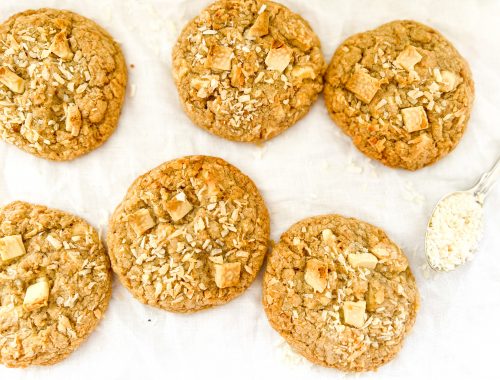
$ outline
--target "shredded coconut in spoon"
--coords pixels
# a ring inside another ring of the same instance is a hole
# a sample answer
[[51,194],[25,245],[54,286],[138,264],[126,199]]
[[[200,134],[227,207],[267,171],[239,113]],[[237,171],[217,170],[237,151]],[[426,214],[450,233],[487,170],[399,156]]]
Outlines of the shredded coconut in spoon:
[[482,228],[483,212],[482,205],[478,203],[473,194],[464,192],[453,194],[439,202],[431,218],[428,229],[426,239],[426,252],[430,265],[435,269],[447,271],[455,269],[458,266],[472,259],[482,235]]

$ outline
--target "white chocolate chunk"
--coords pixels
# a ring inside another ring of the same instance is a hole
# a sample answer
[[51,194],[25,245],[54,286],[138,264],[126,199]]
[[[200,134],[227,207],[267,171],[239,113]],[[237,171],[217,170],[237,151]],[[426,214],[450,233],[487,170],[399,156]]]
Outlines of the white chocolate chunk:
[[48,301],[49,293],[49,285],[47,279],[43,279],[38,282],[34,284],[30,285],[26,291],[23,303],[24,310],[29,312],[48,305]]
[[292,50],[286,45],[284,44],[277,48],[271,48],[265,60],[266,65],[269,70],[275,70],[280,72],[284,71],[290,62],[292,57]]
[[422,57],[414,46],[408,45],[398,56],[396,59],[396,62],[409,72],[414,71],[414,67],[417,63],[421,61]]
[[242,68],[238,65],[233,65],[231,71],[230,77],[231,85],[234,87],[238,88],[243,86],[244,84],[244,80],[245,80]]
[[336,245],[336,237],[333,233],[331,229],[326,229],[321,232],[322,240],[322,241],[329,246],[332,247]]
[[269,18],[270,14],[266,10],[258,15],[253,25],[246,31],[245,36],[251,38],[266,36],[269,32]]
[[0,239],[0,255],[2,260],[5,261],[10,260],[14,258],[22,256],[26,254],[26,252],[21,235],[14,235],[10,236],[6,236]]
[[437,82],[442,82],[442,78],[440,70],[438,67],[434,68],[433,71],[434,77]]
[[231,68],[232,49],[224,46],[214,45],[210,50],[209,54],[206,61],[206,65],[210,68],[217,70],[230,70]]
[[360,301],[354,302],[350,301],[346,301],[343,305],[344,323],[350,325],[354,327],[360,328],[364,325],[365,321],[365,317],[366,303],[365,301]]
[[309,79],[313,79],[313,81],[316,77],[316,74],[311,66],[296,66],[292,69],[291,73],[292,77],[297,78],[302,80]]
[[144,209],[140,209],[131,215],[129,216],[128,220],[132,228],[137,235],[140,236],[146,231],[150,229],[156,225],[148,209],[142,208]]
[[327,285],[327,281],[328,269],[327,265],[323,262],[315,258],[307,260],[304,278],[306,283],[313,287],[314,291],[319,292],[323,292]]
[[459,84],[460,78],[459,76],[454,73],[450,71],[445,70],[441,72],[441,74],[440,89],[444,92],[450,92],[456,89],[457,85]]
[[385,294],[384,287],[379,284],[381,283],[377,282],[372,283],[374,284],[370,284],[368,289],[367,296],[367,304],[368,310],[375,310],[378,306],[384,302],[385,298]]
[[349,262],[351,266],[356,267],[354,268],[361,267],[371,269],[375,268],[378,262],[378,260],[376,256],[370,253],[349,253],[348,256],[348,262]]
[[421,105],[416,107],[411,107],[403,109],[401,111],[404,123],[404,127],[409,133],[425,129],[429,127],[428,122],[427,115],[425,110]]
[[367,104],[369,104],[373,98],[380,88],[380,84],[378,80],[362,70],[356,69],[349,79],[346,84],[346,88],[353,93],[358,99]]
[[370,249],[370,252],[374,254],[379,260],[379,262],[386,262],[390,260],[392,265],[399,271],[404,271],[408,266],[408,261],[406,257],[402,255],[398,247],[393,244],[389,243],[380,242]]
[[71,133],[71,135],[75,137],[79,135],[82,124],[82,119],[80,111],[76,104],[71,104],[66,107],[66,118],[65,123],[66,131]]
[[392,250],[387,244],[381,243],[376,244],[371,250],[372,253],[379,259],[386,259],[392,257]]
[[215,282],[218,288],[223,288],[232,287],[238,285],[240,280],[241,264],[240,262],[234,262],[236,263],[214,264],[215,270]]
[[61,33],[56,34],[54,38],[50,47],[50,51],[59,57],[65,60],[71,60],[74,55],[69,45],[66,34],[63,32],[59,32]]
[[19,93],[23,93],[25,88],[25,83],[23,79],[8,68],[6,67],[0,67],[0,82],[9,88],[12,92]]
[[181,219],[189,213],[193,208],[192,204],[188,201],[184,192],[180,192],[172,198],[166,203],[166,208],[173,221],[175,222]]
[[200,98],[206,98],[214,92],[217,87],[219,83],[217,76],[211,76],[207,77],[202,78],[198,77],[193,78],[190,83],[190,86],[196,90],[197,90],[197,96]]

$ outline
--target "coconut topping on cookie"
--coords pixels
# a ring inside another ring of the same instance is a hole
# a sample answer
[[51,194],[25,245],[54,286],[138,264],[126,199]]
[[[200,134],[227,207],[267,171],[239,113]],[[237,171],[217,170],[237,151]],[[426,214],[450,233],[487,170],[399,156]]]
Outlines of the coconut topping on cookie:
[[280,133],[304,116],[322,88],[322,77],[325,65],[321,52],[319,40],[306,21],[283,6],[269,1],[251,0],[220,0],[211,5],[186,26],[173,50],[173,70],[180,97],[186,112],[196,124],[222,137],[240,141],[257,141],[266,140]]

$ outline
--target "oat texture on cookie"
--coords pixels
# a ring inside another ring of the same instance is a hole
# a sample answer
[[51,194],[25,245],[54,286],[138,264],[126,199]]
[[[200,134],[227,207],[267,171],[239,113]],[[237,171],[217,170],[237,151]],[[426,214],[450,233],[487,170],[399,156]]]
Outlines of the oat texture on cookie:
[[314,363],[351,372],[374,370],[392,359],[400,350],[404,338],[414,323],[419,301],[418,291],[406,257],[384,232],[376,227],[358,220],[337,215],[324,215],[303,220],[294,225],[282,235],[280,241],[273,249],[268,258],[263,286],[263,304],[270,323],[286,340],[298,352]]
[[0,209],[0,363],[10,367],[25,367],[31,365],[49,365],[64,359],[84,341],[102,318],[111,294],[111,271],[109,259],[95,229],[83,220],[64,212],[22,202],[14,202]]
[[367,155],[389,166],[415,170],[433,163],[448,154],[458,143],[465,130],[470,114],[474,96],[474,85],[468,65],[453,46],[438,32],[415,21],[394,21],[373,30],[352,36],[343,42],[334,54],[325,76],[325,100],[330,116],[346,134],[350,136],[358,149]]
[[173,51],[173,73],[183,108],[195,124],[219,136],[236,141],[257,142],[267,140],[281,133],[305,115],[323,87],[324,59],[321,52],[319,40],[305,20],[282,5],[270,1],[250,0],[222,0],[214,3],[204,10],[184,28]]
[[70,160],[87,153],[104,143],[116,128],[125,92],[127,74],[125,62],[119,46],[106,31],[90,20],[72,12],[52,9],[29,10],[14,15],[0,25],[0,135],[2,139],[30,153],[51,160]]
[[163,164],[138,178],[131,186],[123,201],[116,209],[110,221],[107,239],[112,265],[120,280],[141,302],[174,312],[191,312],[226,303],[243,292],[254,280],[261,266],[267,250],[269,235],[269,217],[265,204],[254,183],[235,167],[219,158],[203,156],[191,156],[174,160]]

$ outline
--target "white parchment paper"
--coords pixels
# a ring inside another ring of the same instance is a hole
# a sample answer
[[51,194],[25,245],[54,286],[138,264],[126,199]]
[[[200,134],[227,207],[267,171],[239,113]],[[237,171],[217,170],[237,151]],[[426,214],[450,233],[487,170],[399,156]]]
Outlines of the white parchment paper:
[[[36,158],[4,143],[0,143],[0,205],[19,199],[62,209],[80,215],[105,232],[108,217],[125,194],[127,188],[137,176],[165,161],[187,154],[217,155],[236,165],[253,179],[261,190],[271,213],[273,239],[277,239],[291,224],[307,216],[333,212],[360,218],[382,227],[406,251],[417,279],[422,298],[422,306],[414,328],[397,358],[376,373],[360,375],[367,379],[497,379],[500,305],[500,184],[495,188],[486,202],[485,232],[479,253],[474,261],[453,273],[438,275],[423,271],[423,240],[427,219],[435,203],[445,192],[469,187],[500,153],[500,42],[500,2],[491,0],[352,1],[328,0],[281,1],[310,21],[321,40],[327,61],[340,41],[351,35],[394,19],[409,18],[429,24],[442,32],[470,62],[476,85],[476,101],[468,130],[454,153],[432,166],[414,173],[386,168],[360,154],[331,121],[321,98],[305,118],[282,135],[260,146],[229,142],[209,134],[193,125],[181,110],[170,71],[170,50],[184,24],[208,4],[208,0],[0,0],[0,18],[4,20],[13,13],[30,8],[51,7],[71,9],[97,21],[121,42],[130,68],[128,94],[117,131],[103,147],[73,162],[55,163]],[[86,343],[61,364],[45,368],[9,369],[0,366],[0,380],[35,379],[264,379],[335,379],[355,376],[311,365],[293,353],[268,323],[261,305],[261,280],[260,276],[246,293],[227,305],[187,316],[165,312],[140,304],[115,280],[112,300],[105,318]]]

